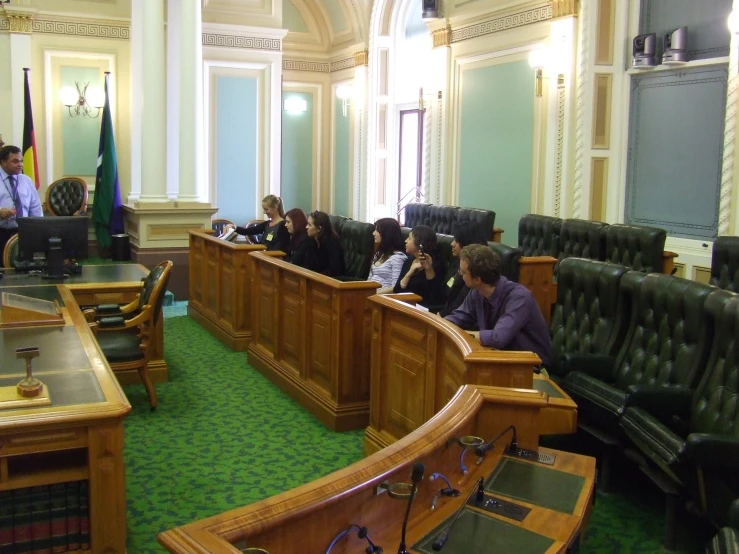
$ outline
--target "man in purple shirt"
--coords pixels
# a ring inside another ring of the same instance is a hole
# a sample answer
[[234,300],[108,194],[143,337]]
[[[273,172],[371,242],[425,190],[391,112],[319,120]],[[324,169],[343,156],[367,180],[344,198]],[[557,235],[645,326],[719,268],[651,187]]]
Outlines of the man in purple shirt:
[[475,244],[462,248],[460,255],[460,272],[467,287],[471,289],[462,305],[444,319],[464,328],[476,323],[479,328],[479,339],[482,345],[502,350],[531,351],[539,356],[544,366],[548,365],[552,359],[550,339],[546,323],[531,292],[523,285],[510,281],[500,275],[500,259],[489,247]]

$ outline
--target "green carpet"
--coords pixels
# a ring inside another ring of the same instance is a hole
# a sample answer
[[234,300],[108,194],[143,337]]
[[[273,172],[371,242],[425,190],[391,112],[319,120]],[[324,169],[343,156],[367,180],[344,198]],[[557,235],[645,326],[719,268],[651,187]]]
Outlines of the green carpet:
[[[128,554],[144,554],[164,551],[156,542],[156,535],[164,530],[254,502],[318,478],[361,459],[362,432],[332,433],[246,363],[246,354],[232,352],[186,315],[186,302],[178,302],[165,309],[165,355],[169,368],[169,383],[158,384],[159,408],[151,413],[143,386],[125,386],[125,391],[134,409],[124,422],[128,512]],[[582,542],[581,553],[659,553],[663,530],[664,503],[658,492],[637,470],[616,471],[613,494],[599,492]],[[679,534],[680,552],[694,554],[703,552],[711,530],[684,515]]]

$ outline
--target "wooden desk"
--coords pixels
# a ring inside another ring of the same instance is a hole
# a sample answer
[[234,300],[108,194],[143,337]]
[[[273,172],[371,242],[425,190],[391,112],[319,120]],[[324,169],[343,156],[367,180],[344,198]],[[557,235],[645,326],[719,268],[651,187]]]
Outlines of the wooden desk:
[[[124,304],[133,300],[141,290],[141,280],[149,274],[149,270],[141,264],[83,265],[82,275],[75,275],[63,280],[49,280],[37,275],[15,273],[15,270],[6,270],[5,278],[0,279],[0,290],[51,300],[58,299],[57,285],[64,284],[71,292],[75,303],[82,308],[95,306],[103,303]],[[159,318],[154,335],[154,352],[149,363],[149,372],[153,383],[167,382],[168,372],[163,351],[163,318]],[[138,374],[135,370],[117,372],[116,376],[121,384],[141,384]]]
[[0,386],[16,385],[25,375],[25,363],[15,357],[15,348],[27,346],[39,346],[41,355],[34,360],[34,375],[46,385],[52,401],[50,406],[0,410],[0,492],[77,481],[88,481],[90,547],[93,553],[126,553],[126,506],[123,449],[124,436],[122,420],[130,412],[131,407],[98,346],[70,290],[63,286],[54,286],[64,303],[65,327],[0,329]]
[[251,300],[250,287],[252,267],[249,262],[248,253],[265,250],[264,245],[234,244],[213,236],[211,231],[190,230],[189,291],[188,315],[208,330],[217,338],[233,350],[242,351],[246,349],[251,338]]
[[365,427],[369,417],[370,358],[369,353],[369,305],[366,300],[374,294],[380,284],[370,281],[342,282],[293,265],[266,253],[255,252],[248,255],[255,268],[251,272],[251,342],[248,347],[248,362],[300,403],[331,429],[341,431]]
[[[410,514],[406,542],[411,552],[422,552],[415,548],[420,540],[438,526],[449,519],[474,487],[477,479],[511,467],[536,472],[537,478],[525,481],[510,479],[507,493],[494,495],[532,509],[520,523],[501,516],[490,516],[498,524],[503,524],[523,533],[532,533],[551,545],[536,552],[564,553],[584,529],[593,502],[595,466],[593,458],[562,452],[540,449],[557,457],[552,467],[502,456],[502,446],[491,451],[480,465],[476,465],[474,453],[466,461],[471,471],[463,476],[460,467],[460,447],[449,439],[474,434],[490,440],[511,423],[517,427],[519,447],[536,448],[540,410],[546,403],[543,392],[464,386],[436,417],[393,445],[355,464],[308,484],[250,505],[164,532],[157,539],[169,551],[176,554],[237,553],[244,547],[260,547],[273,554],[290,554],[298,552],[324,552],[338,532],[353,523],[367,527],[373,542],[394,553],[400,541],[401,525],[407,502],[390,499],[387,493],[376,494],[376,487],[382,483],[410,482],[411,466],[420,460],[426,467]],[[444,486],[443,480],[429,481],[432,472],[443,473],[462,494],[459,498],[440,497],[436,510],[431,510],[432,497]],[[368,544],[352,533],[335,544],[332,554],[362,553]],[[567,503],[555,502],[561,483],[558,478],[574,483]],[[513,538],[500,552],[516,552],[521,544]],[[452,538],[443,551],[454,552]],[[507,444],[509,438],[505,437],[500,444]]]
[[467,333],[440,317],[391,298],[375,295],[370,300],[372,315],[370,422],[365,431],[364,452],[370,454],[390,445],[420,427],[442,409],[462,385],[469,384],[528,389],[536,388],[546,393],[547,400],[543,422],[542,434],[574,433],[577,429],[577,406],[558,386],[543,378],[534,379],[533,368],[542,362],[533,352],[500,351],[484,347]]

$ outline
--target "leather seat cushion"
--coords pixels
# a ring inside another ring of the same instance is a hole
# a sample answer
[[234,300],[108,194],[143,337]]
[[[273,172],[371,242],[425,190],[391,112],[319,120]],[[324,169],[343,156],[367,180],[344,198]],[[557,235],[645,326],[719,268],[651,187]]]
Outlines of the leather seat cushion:
[[452,234],[456,218],[456,214],[459,208],[454,206],[439,206],[431,205],[428,210],[426,223],[421,223],[427,225],[433,229],[436,234]]
[[83,206],[84,198],[84,187],[80,181],[68,179],[70,180],[60,180],[54,183],[49,195],[49,202],[51,210],[58,215],[72,215]]
[[412,228],[418,225],[428,225],[427,221],[430,204],[422,203],[409,203],[404,209],[404,227]]
[[553,217],[533,214],[528,214],[520,218],[518,232],[518,245],[523,252],[523,256],[550,256],[557,257],[558,242],[562,219]]
[[346,221],[351,221],[351,219],[347,217],[339,215],[329,214],[329,219],[331,223],[333,229],[336,234],[340,236],[342,231],[343,226]]
[[371,263],[374,252],[373,224],[349,220],[344,222],[340,237],[340,241],[344,251],[344,256],[346,277],[356,278],[364,280],[368,277]]
[[620,264],[645,273],[661,272],[662,266],[662,258],[666,236],[666,231],[662,229],[653,227],[621,224],[609,225],[606,234],[606,247],[605,260]]
[[627,435],[638,447],[640,451],[661,467],[675,474],[681,473],[682,453],[685,441],[643,408],[635,407],[629,407],[624,412],[619,423]]
[[564,389],[578,406],[578,419],[592,423],[602,429],[607,430],[617,430],[618,417],[625,404],[626,393],[607,383],[582,372],[575,371],[567,374],[561,382]]
[[144,353],[140,348],[140,341],[136,334],[128,332],[99,332],[96,337],[98,343],[105,356],[109,363],[118,363],[129,362],[139,360],[144,358]]
[[456,214],[455,223],[458,225],[462,223],[469,222],[477,223],[481,228],[485,229],[487,240],[492,240],[493,232],[495,225],[495,212],[493,211],[474,208],[459,208]]

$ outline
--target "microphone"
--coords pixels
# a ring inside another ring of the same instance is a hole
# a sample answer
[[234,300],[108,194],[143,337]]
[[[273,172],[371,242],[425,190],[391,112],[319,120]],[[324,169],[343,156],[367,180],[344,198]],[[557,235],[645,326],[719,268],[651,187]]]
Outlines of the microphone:
[[465,501],[455,514],[455,515],[451,522],[443,532],[438,535],[436,540],[432,545],[432,549],[437,552],[442,550],[448,539],[452,528],[468,503],[473,494],[477,494],[476,499],[479,503],[484,497],[484,478],[480,477],[476,486],[472,490]]
[[422,480],[425,469],[424,464],[418,462],[413,465],[411,477],[412,485],[412,490],[408,502],[402,526],[401,542],[398,550],[398,554],[409,554],[406,548],[406,530],[410,512],[411,506],[418,488],[418,483]]
[[365,551],[369,554],[383,554],[383,548],[374,544],[369,537],[367,527],[361,527],[357,534],[358,538],[362,539],[366,539],[369,544]]
[[497,436],[487,443],[477,447],[475,450],[476,455],[479,457],[483,457],[487,452],[491,450],[496,442],[505,434],[510,430],[512,431],[512,439],[510,447],[513,450],[517,450],[517,437],[515,425],[511,425],[505,429]]

